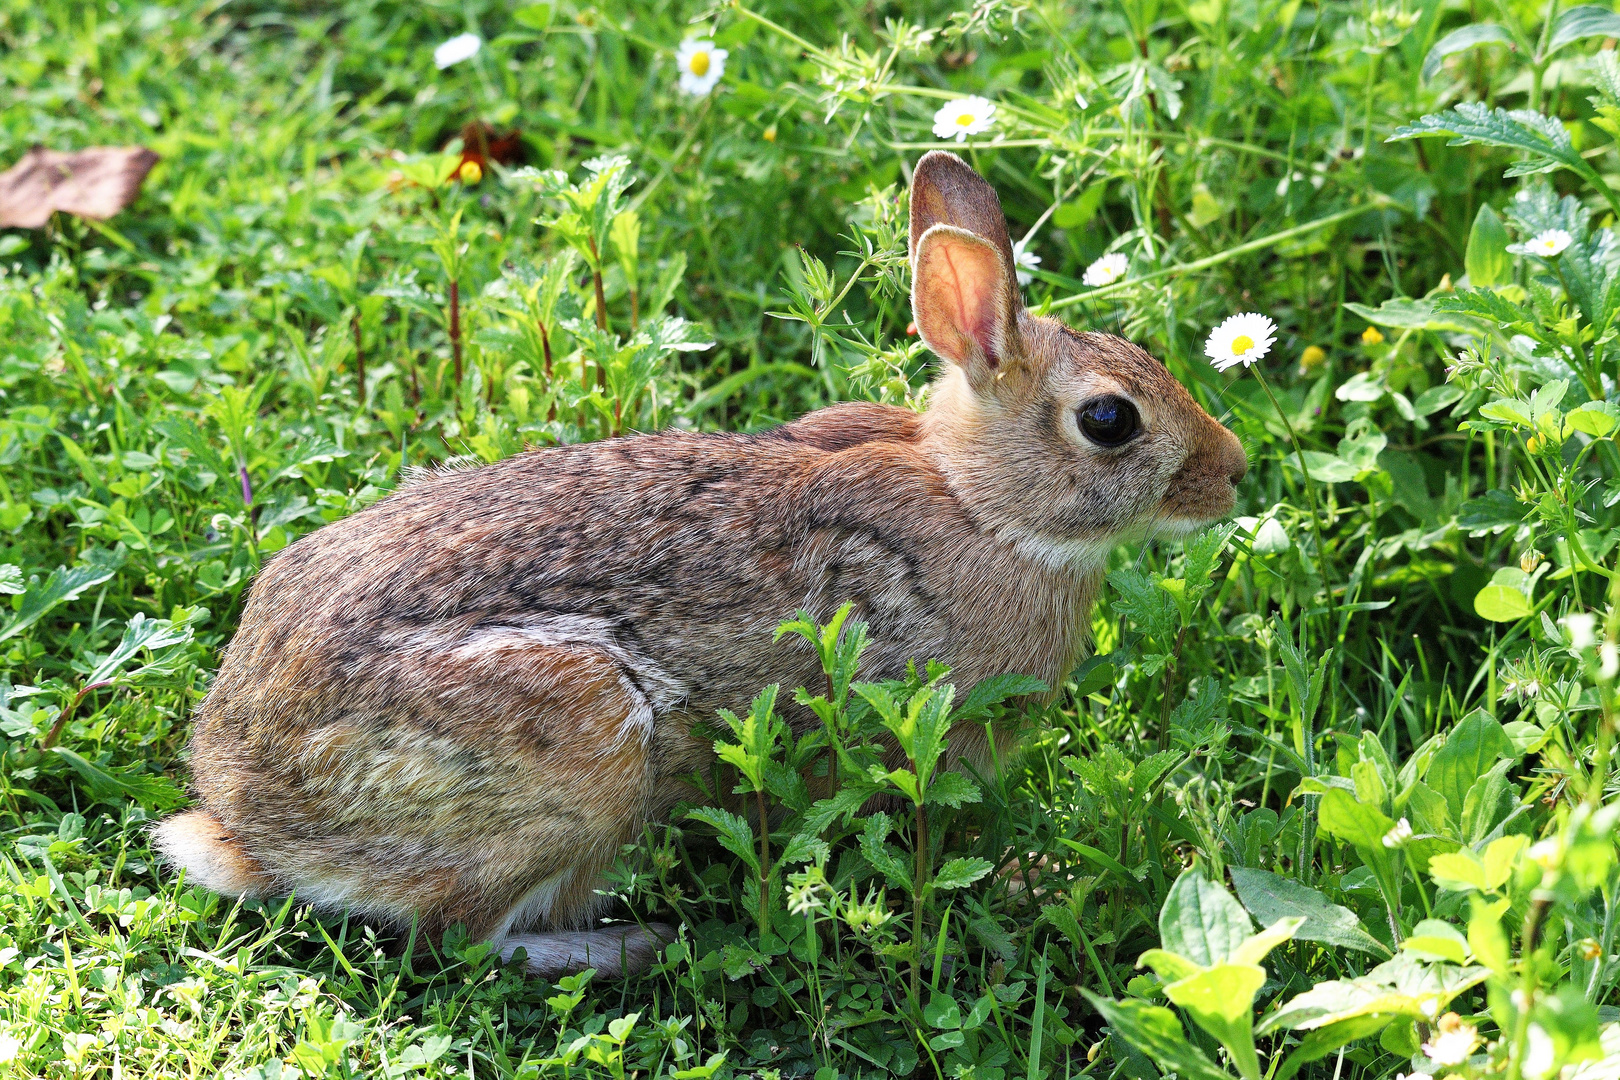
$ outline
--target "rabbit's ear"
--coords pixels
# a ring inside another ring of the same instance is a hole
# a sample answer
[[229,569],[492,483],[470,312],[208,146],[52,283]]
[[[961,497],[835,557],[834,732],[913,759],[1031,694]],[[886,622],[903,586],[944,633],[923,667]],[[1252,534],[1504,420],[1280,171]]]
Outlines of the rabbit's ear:
[[934,151],[925,155],[914,168],[910,199],[910,252],[915,260],[923,234],[937,224],[947,224],[976,235],[997,251],[1003,261],[1003,271],[1012,284],[1011,291],[1014,301],[1022,306],[1016,283],[1013,253],[1005,218],[995,189],[957,155],[944,151]]
[[934,224],[917,242],[913,262],[912,308],[914,321],[924,343],[937,355],[962,367],[975,391],[986,391],[1001,371],[1022,356],[1017,317],[1019,303],[1015,278],[1006,273],[1000,252],[990,243],[973,233],[949,224]]

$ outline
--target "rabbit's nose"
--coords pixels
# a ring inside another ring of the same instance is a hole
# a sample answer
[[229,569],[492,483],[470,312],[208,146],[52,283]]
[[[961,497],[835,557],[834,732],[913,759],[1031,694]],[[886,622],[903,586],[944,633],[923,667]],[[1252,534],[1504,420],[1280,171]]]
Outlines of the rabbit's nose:
[[1246,455],[1240,455],[1235,460],[1228,475],[1230,481],[1234,487],[1241,483],[1246,475],[1248,466]]
[[1229,431],[1223,428],[1224,439],[1222,449],[1223,466],[1228,477],[1234,488],[1245,478],[1248,468],[1247,456],[1241,441]]

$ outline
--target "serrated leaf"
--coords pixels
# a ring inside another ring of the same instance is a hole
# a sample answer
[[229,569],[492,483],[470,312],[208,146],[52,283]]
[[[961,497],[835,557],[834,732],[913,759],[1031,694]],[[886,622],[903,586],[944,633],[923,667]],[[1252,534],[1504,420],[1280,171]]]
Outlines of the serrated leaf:
[[1448,145],[1491,145],[1521,151],[1531,155],[1527,160],[1517,162],[1506,171],[1507,176],[1525,175],[1567,168],[1589,179],[1596,175],[1574,149],[1568,132],[1558,120],[1530,110],[1493,109],[1480,102],[1464,102],[1442,113],[1425,115],[1415,122],[1398,128],[1388,141],[1438,135],[1451,135]]
[[741,816],[713,806],[695,808],[686,814],[686,819],[701,821],[716,829],[721,844],[745,862],[757,875],[760,870],[758,855],[754,849],[755,837],[752,828]]
[[1011,698],[1045,693],[1050,689],[1042,680],[1015,672],[988,677],[975,684],[952,715],[953,722],[980,720],[988,716],[991,708]]
[[935,889],[947,890],[966,887],[981,879],[994,868],[993,864],[981,858],[973,857],[959,857],[946,861],[936,872],[931,883]]

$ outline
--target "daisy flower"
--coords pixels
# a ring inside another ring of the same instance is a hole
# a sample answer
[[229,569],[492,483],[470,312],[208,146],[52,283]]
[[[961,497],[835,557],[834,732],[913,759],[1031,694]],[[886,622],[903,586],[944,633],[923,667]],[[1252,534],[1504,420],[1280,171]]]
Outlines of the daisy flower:
[[1474,1026],[1465,1022],[1455,1013],[1447,1013],[1438,1020],[1438,1032],[1422,1045],[1423,1053],[1440,1066],[1458,1066],[1466,1063],[1481,1041]]
[[442,70],[468,59],[477,54],[482,46],[481,37],[472,33],[464,33],[441,43],[434,51],[434,60],[437,68]]
[[1271,319],[1256,313],[1242,313],[1228,318],[1212,331],[1206,342],[1205,351],[1218,372],[1240,365],[1246,367],[1267,355],[1275,339],[1276,325]]
[[712,40],[689,38],[681,42],[676,54],[676,61],[679,72],[679,88],[687,94],[700,97],[710,93],[723,75],[725,58],[729,55],[727,50],[715,48]]
[[1082,283],[1090,287],[1100,287],[1112,284],[1120,280],[1126,275],[1128,268],[1128,258],[1123,252],[1113,252],[1102,256],[1089,265],[1083,274]]
[[968,96],[947,102],[934,115],[933,131],[936,137],[942,139],[954,138],[959,142],[965,141],[969,136],[981,134],[990,130],[993,125],[996,105],[987,99],[977,96]]
[[1551,229],[1541,232],[1522,244],[1510,246],[1510,250],[1516,249],[1520,252],[1534,255],[1544,258],[1553,258],[1561,254],[1573,241],[1573,237],[1568,231],[1561,229]]
[[1018,281],[1021,286],[1028,286],[1033,280],[1033,276],[1030,272],[1038,267],[1042,260],[1039,256],[1028,250],[1029,237],[1014,243],[1013,248],[1014,260]]

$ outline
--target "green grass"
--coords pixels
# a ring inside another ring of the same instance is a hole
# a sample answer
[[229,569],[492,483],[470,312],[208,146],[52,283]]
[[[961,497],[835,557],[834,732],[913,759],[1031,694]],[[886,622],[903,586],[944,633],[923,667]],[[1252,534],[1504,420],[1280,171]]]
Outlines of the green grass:
[[[0,234],[0,643],[0,1069],[17,1076],[926,1076],[1378,1080],[1410,1072],[1536,1080],[1620,1053],[1613,666],[1620,481],[1612,340],[1620,299],[1612,242],[1620,70],[1602,50],[1620,16],[1530,3],[1167,2],[698,6],[13,2],[0,8],[0,161],[33,146],[148,145],[163,156],[134,205],[104,225],[59,215],[45,231]],[[1008,708],[1015,685],[955,687],[937,670],[888,687],[851,686],[860,635],[806,625],[828,663],[827,732],[793,743],[766,703],[715,731],[724,759],[672,821],[655,824],[614,873],[615,915],[683,924],[656,970],[631,981],[528,979],[462,937],[409,942],[290,903],[238,904],[186,885],[154,863],[145,827],[184,799],[186,729],[261,561],[298,536],[382,497],[407,466],[668,426],[751,431],[851,397],[921,405],[930,360],[907,330],[904,185],[944,100],[964,92],[997,102],[996,128],[958,147],[1000,190],[1014,234],[1042,259],[1026,295],[1074,324],[1123,333],[1154,352],[1251,451],[1234,530],[1118,552],[1093,625],[1097,651],[1043,711]],[[560,189],[607,155],[624,155],[623,217],[598,247],[608,338],[592,335],[595,283]],[[994,775],[953,779],[928,767],[951,718],[1023,728],[1023,751]],[[1241,310],[1274,317],[1279,341],[1255,369],[1218,375],[1201,352],[1210,328]],[[567,181],[493,167],[476,187],[448,182],[464,124],[520,131],[527,165]],[[674,46],[702,26],[730,53],[719,89],[701,100],[677,93]],[[1443,1068],[1422,1051],[1449,1010],[1479,1031],[1475,1058]],[[821,768],[839,744],[841,792],[813,805],[790,777]],[[437,72],[433,46],[470,28],[486,40],[475,59]],[[1097,290],[1079,281],[1105,251],[1128,256],[1127,280]],[[897,732],[913,768],[883,778],[872,747]],[[1556,228],[1571,242],[1550,258],[1512,247]],[[770,861],[760,863],[757,805],[771,811]],[[874,791],[905,811],[856,816]],[[1553,116],[1470,113],[1470,101]],[[1273,940],[1239,940],[1288,917]]]

